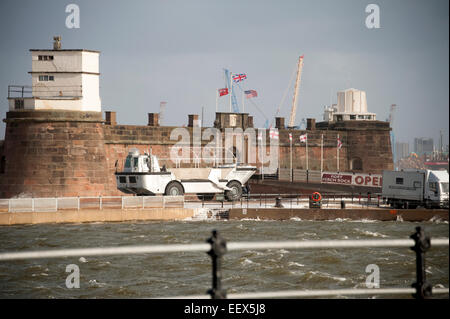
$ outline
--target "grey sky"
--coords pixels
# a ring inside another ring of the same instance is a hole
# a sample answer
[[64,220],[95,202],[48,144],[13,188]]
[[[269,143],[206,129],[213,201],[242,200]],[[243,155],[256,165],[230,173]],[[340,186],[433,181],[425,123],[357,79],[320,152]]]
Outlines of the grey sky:
[[[303,118],[312,117],[322,121],[323,107],[332,101],[336,104],[336,91],[352,87],[366,91],[369,111],[377,113],[378,120],[386,120],[392,103],[398,104],[394,126],[397,141],[412,141],[414,137],[432,137],[437,144],[440,129],[444,129],[445,143],[448,143],[449,120],[449,4],[447,0],[333,1],[259,1],[255,0],[199,1],[0,1],[0,111],[3,119],[7,111],[7,85],[12,84],[31,84],[31,77],[27,72],[31,70],[30,48],[51,48],[53,35],[62,35],[62,48],[79,48],[100,50],[101,94],[103,110],[117,111],[118,123],[141,125],[147,124],[147,112],[159,112],[159,101],[167,101],[164,125],[187,125],[187,114],[201,114],[201,107],[205,107],[205,125],[212,125],[215,109],[215,90],[224,86],[223,67],[237,73],[246,73],[245,89],[257,89],[258,97],[254,100],[268,118],[273,118],[300,55],[305,55],[296,124]],[[67,29],[65,6],[71,3],[79,4],[81,23],[81,29]],[[366,29],[366,6],[371,3],[379,4],[381,23],[381,29]],[[261,128],[265,119],[249,102],[245,109],[255,116],[255,124]],[[279,114],[288,120],[292,99],[292,88]],[[228,111],[227,98],[222,97],[219,110]],[[4,137],[5,124],[0,124],[0,138]]]

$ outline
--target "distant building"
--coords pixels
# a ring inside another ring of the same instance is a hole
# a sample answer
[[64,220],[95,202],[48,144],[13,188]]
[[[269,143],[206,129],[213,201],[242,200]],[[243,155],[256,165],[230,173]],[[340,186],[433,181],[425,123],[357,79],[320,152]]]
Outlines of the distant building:
[[330,108],[325,108],[324,115],[324,120],[330,122],[338,122],[356,120],[369,120],[373,121],[376,120],[376,114],[367,111],[367,104],[366,95],[365,91],[363,91],[351,88],[346,90],[337,92],[338,104],[333,104]]
[[419,156],[421,156],[425,154],[429,154],[433,153],[434,149],[434,145],[433,140],[432,138],[415,138],[414,141],[414,152]]
[[397,159],[400,159],[408,157],[410,153],[409,150],[409,143],[405,142],[396,142],[396,155]]

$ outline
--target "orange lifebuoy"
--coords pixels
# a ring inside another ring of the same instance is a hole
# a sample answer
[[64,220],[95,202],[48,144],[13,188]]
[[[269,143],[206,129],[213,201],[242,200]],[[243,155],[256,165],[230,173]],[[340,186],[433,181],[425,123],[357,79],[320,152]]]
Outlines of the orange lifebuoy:
[[322,197],[320,193],[318,192],[314,192],[311,196],[313,201],[317,202],[321,201]]

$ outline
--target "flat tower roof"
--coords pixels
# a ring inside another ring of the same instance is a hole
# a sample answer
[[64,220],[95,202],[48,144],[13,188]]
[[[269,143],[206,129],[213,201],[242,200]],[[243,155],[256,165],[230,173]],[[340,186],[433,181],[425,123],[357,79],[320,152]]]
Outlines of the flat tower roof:
[[63,51],[72,51],[89,52],[100,53],[100,51],[93,50],[81,49],[61,49],[57,50],[51,49],[31,49],[28,51],[50,51],[54,52]]

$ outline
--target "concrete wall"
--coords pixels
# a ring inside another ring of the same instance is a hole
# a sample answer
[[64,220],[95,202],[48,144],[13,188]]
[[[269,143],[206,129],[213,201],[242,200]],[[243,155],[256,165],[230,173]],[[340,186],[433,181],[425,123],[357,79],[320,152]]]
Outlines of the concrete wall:
[[153,208],[144,210],[120,210],[116,209],[104,210],[73,210],[53,212],[44,212],[0,213],[0,225],[34,224],[49,223],[73,223],[96,222],[119,222],[137,220],[178,220],[193,217],[196,209],[178,208]]

